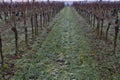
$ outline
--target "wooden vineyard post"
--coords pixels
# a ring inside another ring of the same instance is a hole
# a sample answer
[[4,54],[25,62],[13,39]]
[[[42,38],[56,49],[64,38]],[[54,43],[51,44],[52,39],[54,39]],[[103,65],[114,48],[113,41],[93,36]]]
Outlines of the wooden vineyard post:
[[[16,19],[15,12],[15,8],[12,13],[13,23],[14,23],[14,27],[13,27],[10,29],[14,32],[15,36],[15,55],[19,54],[18,53],[18,33],[16,27]],[[12,4],[11,3],[11,5],[12,5]],[[12,7],[11,6],[11,8],[12,8]]]
[[46,11],[46,27],[48,24],[48,8]]
[[36,16],[37,17],[36,22],[36,27],[37,31],[36,29],[37,32],[37,36],[39,33],[39,28],[38,17],[38,12]]
[[98,36],[99,35],[99,31],[100,25],[100,20],[98,16],[97,17],[97,29],[96,27],[97,31]]
[[103,26],[104,20],[105,19],[101,18],[101,30],[100,35],[101,39],[102,37],[103,33],[102,35],[103,31]]
[[[4,66],[4,58],[2,48],[2,43],[1,32],[0,33],[0,51],[1,61],[1,65],[2,69]],[[3,72],[2,74],[2,78],[5,80],[5,77]],[[3,71],[5,70],[1,70]]]
[[46,27],[47,21],[46,22],[47,16],[46,10],[44,13],[44,27]]
[[106,41],[108,38],[108,33],[111,23],[109,22],[107,27],[106,34]]
[[[2,67],[4,63],[4,58],[2,48],[2,42],[1,31],[1,27],[0,30],[0,50],[1,62]],[[0,17],[2,20],[2,14],[1,16],[2,10],[0,7]]]
[[52,19],[52,9],[53,11],[52,7],[50,11],[50,16],[49,21],[53,20]]
[[33,0],[33,9],[34,13],[33,11],[34,21],[34,29],[35,27],[34,32],[36,36],[38,34],[37,30],[38,32],[37,28],[38,30],[38,22],[37,18],[38,20],[37,9],[36,7],[38,7],[37,4],[36,2],[35,4],[35,0]]
[[119,31],[119,22],[118,17],[116,17],[115,24],[115,30],[114,43],[114,52],[115,54],[117,43],[117,39]]
[[4,63],[4,58],[2,48],[2,43],[1,32],[0,33],[0,50],[1,60],[1,64],[3,67]]
[[27,48],[28,46],[28,37],[27,32],[27,28],[26,24],[24,24],[25,32],[25,42]]
[[42,17],[43,15],[42,20],[42,27],[46,26],[45,25],[45,12],[43,11]]
[[42,12],[42,29],[44,26],[44,12]]
[[94,13],[93,24],[93,29],[95,26],[95,15]]
[[27,32],[26,20],[26,14],[24,10],[24,23],[25,35],[25,43],[27,48],[28,44],[28,36],[27,34],[28,30]]
[[97,27],[98,31],[97,30],[98,34],[99,36],[100,34],[100,22],[101,12],[100,14],[101,10],[100,11],[101,7],[101,4],[102,0],[100,0],[98,4],[99,4],[98,7],[98,26],[97,24],[98,29]]
[[38,35],[38,16],[36,12],[35,17],[35,35]]
[[88,21],[91,26],[91,15],[89,11],[88,13]]
[[30,18],[31,26],[32,35],[32,39],[34,39],[34,16],[33,15],[35,14],[32,13],[33,11],[32,6],[34,6],[34,2],[32,2],[31,6],[30,4],[31,12],[32,10],[31,14]]
[[46,28],[47,20],[46,22],[47,18],[47,14],[45,10],[45,16],[44,23]]
[[49,3],[50,5],[49,0],[47,0],[48,4],[47,15],[47,21],[49,24],[49,20],[50,16],[49,17],[50,13],[50,8]]
[[31,23],[32,33],[32,38],[34,38],[34,26],[33,15],[31,15],[31,20],[30,18]]
[[46,12],[46,25],[48,25],[48,9]]
[[98,10],[97,23],[97,34],[100,35],[100,22],[101,12],[102,0],[100,0],[98,4]]
[[10,29],[14,32],[15,36],[15,55],[19,54],[18,53],[18,33],[16,27],[12,27],[12,29]]
[[48,0],[48,4],[47,13],[47,21],[49,25],[50,17],[50,12],[51,8],[50,10],[50,4]]
[[50,22],[50,16],[51,12],[50,14],[50,9],[48,9],[48,22]]
[[40,25],[42,31],[42,16],[40,12]]

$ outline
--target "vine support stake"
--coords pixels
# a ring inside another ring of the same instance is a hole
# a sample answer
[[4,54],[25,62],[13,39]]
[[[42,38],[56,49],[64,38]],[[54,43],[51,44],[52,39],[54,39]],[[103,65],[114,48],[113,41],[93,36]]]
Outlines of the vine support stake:
[[1,32],[0,33],[0,48],[1,60],[1,64],[3,67],[4,63],[4,58],[2,48],[2,43]]

